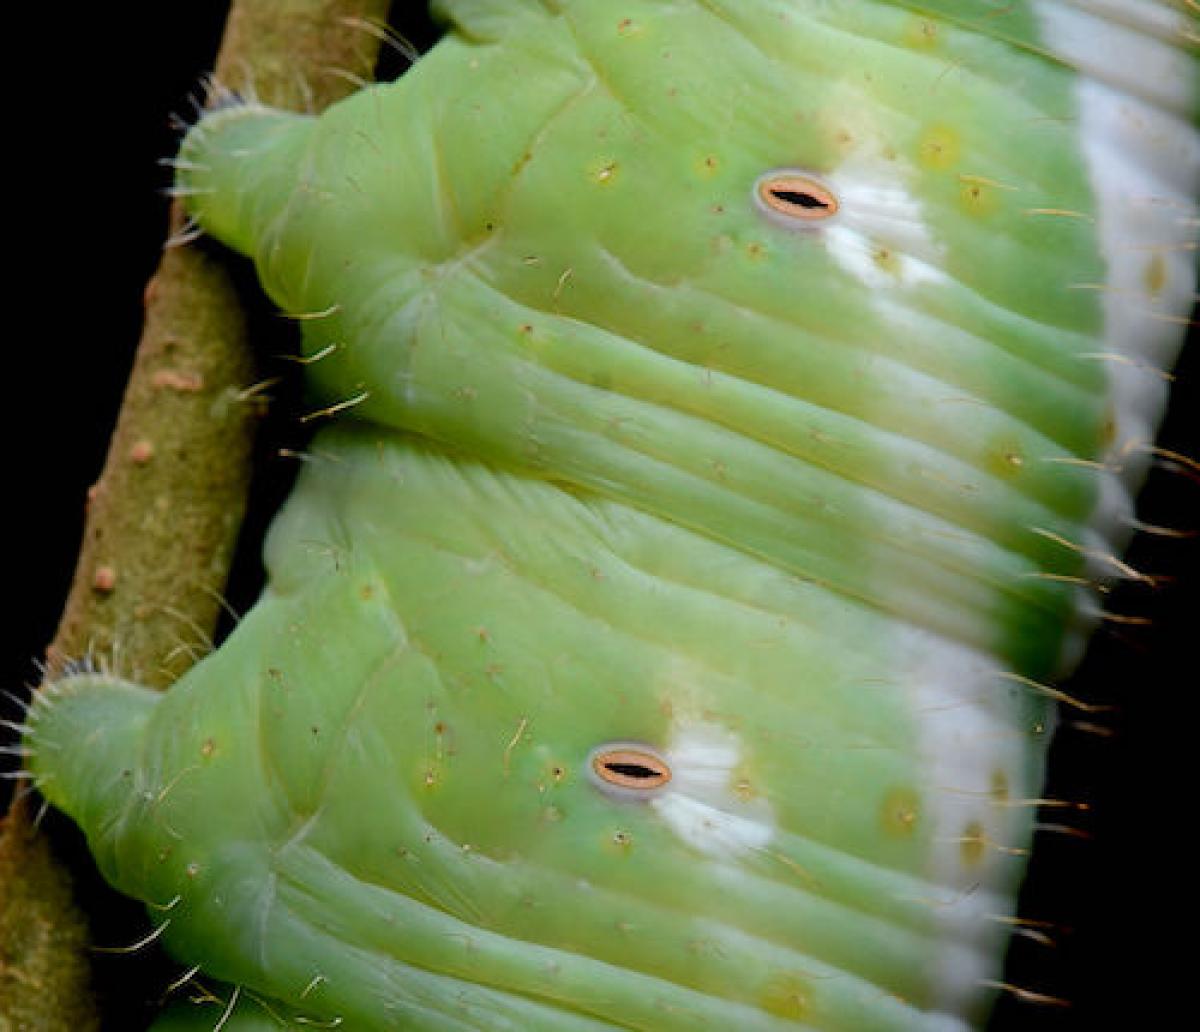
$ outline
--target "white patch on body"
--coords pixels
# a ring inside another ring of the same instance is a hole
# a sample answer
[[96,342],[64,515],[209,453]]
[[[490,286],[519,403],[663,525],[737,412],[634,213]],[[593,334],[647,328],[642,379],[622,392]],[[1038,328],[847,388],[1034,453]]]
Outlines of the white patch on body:
[[1189,119],[1195,101],[1193,60],[1185,49],[1185,34],[1196,30],[1183,10],[1171,10],[1147,0],[1035,0],[1034,7],[1044,43],[1051,52],[1086,77]]
[[[999,663],[984,653],[915,626],[897,628],[893,673],[906,687],[918,733],[916,751],[925,777],[921,803],[921,820],[931,835],[932,851],[929,879],[940,891],[932,911],[943,928],[930,973],[934,990],[933,1009],[950,1014],[962,1013],[974,1003],[980,984],[999,978],[1003,942],[1009,932],[1003,922],[1015,908],[1015,887],[1027,842],[1016,840],[1028,823],[1028,812],[1019,806],[997,805],[997,776],[1003,776],[1009,800],[1033,798],[1040,791],[1041,773],[1028,768],[1027,744],[1033,729],[1021,726],[1016,715],[1023,709],[1020,693],[1030,690],[1005,679]],[[1018,689],[1016,703],[1009,687]]]
[[840,267],[873,289],[916,286],[927,283],[946,282],[948,278],[938,267],[943,251],[934,241],[924,219],[920,203],[906,188],[897,163],[860,157],[849,159],[828,178],[842,206],[824,231],[827,248]]
[[[1135,497],[1151,459],[1147,448],[1153,441],[1166,406],[1169,386],[1162,373],[1173,365],[1186,332],[1185,322],[1195,301],[1197,242],[1200,238],[1200,134],[1192,119],[1200,85],[1184,33],[1195,30],[1185,14],[1145,0],[1036,0],[1045,47],[1081,73],[1076,88],[1080,145],[1095,196],[1098,235],[1107,269],[1101,289],[1104,330],[1097,352],[1108,374],[1117,434],[1105,462],[1115,471],[1106,476],[1090,524],[1089,548],[1101,560],[1089,562],[1089,575],[1104,584],[1122,575],[1119,567],[1102,556],[1120,556],[1130,536]],[[1082,650],[1077,636],[1063,658],[1064,669]],[[1085,609],[1095,615],[1100,601],[1093,596]]]
[[737,737],[723,727],[711,723],[679,721],[673,730],[672,739],[664,755],[672,770],[671,782],[648,802],[676,835],[700,852],[712,858],[727,861],[747,852],[765,847],[774,836],[776,824],[770,804],[761,799],[747,801],[739,798],[735,789],[736,772],[742,761],[741,745]]

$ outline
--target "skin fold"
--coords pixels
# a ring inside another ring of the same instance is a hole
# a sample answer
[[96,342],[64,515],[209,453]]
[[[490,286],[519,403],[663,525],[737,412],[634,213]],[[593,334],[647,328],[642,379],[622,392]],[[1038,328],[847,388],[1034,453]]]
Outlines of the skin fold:
[[107,879],[150,906],[174,955],[233,987],[228,1005],[172,1007],[157,1029],[796,1029],[958,1032],[982,1026],[994,997],[1059,698],[1052,684],[1076,663],[1109,582],[1138,575],[1119,560],[1194,286],[1200,97],[1187,5],[1157,0],[1030,0],[997,7],[977,0],[443,0],[448,35],[396,83],[369,87],[315,119],[232,101],[204,117],[182,143],[177,183],[202,229],[254,260],[266,293],[302,324],[310,409],[323,420],[266,546],[267,590],[224,644],[162,695],[105,674],[79,674],[49,687],[28,712],[30,766],[45,797],[79,822]]

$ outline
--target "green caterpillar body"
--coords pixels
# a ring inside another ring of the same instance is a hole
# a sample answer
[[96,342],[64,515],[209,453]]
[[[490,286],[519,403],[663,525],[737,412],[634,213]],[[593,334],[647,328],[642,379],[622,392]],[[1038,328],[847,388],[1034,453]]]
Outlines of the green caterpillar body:
[[[1077,660],[1106,581],[1134,574],[1118,560],[1184,315],[1194,295],[1200,92],[1185,4],[1139,0],[953,0],[443,0],[453,31],[397,83],[369,88],[314,120],[243,103],[208,114],[183,143],[179,182],[201,227],[254,259],[268,294],[302,322],[311,396],[329,417],[267,542],[268,590],[227,641],[163,696],[104,675],[79,675],[48,688],[29,711],[31,767],[48,799],[79,821],[107,878],[157,909],[171,951],[243,992],[223,1028],[462,1029],[682,1029],[969,1030],[987,1017],[1030,838],[1059,677]],[[168,1015],[161,1028],[212,1027],[211,1009]]]

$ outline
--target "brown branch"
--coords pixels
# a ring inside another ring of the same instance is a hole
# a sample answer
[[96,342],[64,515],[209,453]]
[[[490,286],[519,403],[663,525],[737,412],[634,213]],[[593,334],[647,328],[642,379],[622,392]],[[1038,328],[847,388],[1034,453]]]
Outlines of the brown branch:
[[[164,687],[191,662],[177,647],[182,638],[205,638],[213,633],[246,499],[257,407],[245,392],[255,376],[242,307],[220,260],[198,247],[169,246],[145,291],[145,326],[103,472],[90,494],[81,554],[59,628],[46,654],[51,676],[69,659],[89,654],[144,683]],[[70,876],[34,826],[27,797],[14,805],[0,826],[0,1020],[2,1027],[50,1032],[89,1032],[101,1023],[89,981],[86,920],[73,903]],[[216,66],[216,79],[228,88],[255,93],[265,103],[302,110],[321,110],[372,76],[380,42],[363,25],[386,22],[387,0],[234,0]],[[183,215],[172,209],[172,234],[182,227]]]

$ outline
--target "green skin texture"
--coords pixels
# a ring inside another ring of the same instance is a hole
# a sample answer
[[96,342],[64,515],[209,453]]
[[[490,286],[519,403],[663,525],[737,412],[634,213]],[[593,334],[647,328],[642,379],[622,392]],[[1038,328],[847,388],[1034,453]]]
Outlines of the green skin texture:
[[[1102,318],[1095,295],[1062,287],[1104,275],[1092,222],[1017,217],[1030,194],[1048,208],[1087,211],[1094,204],[1070,128],[1072,72],[1036,53],[1033,21],[1022,3],[998,18],[978,4],[445,0],[454,30],[398,83],[367,89],[316,119],[240,106],[208,115],[183,144],[180,182],[202,227],[255,261],[268,295],[302,320],[313,406],[334,410],[267,542],[268,590],[227,641],[163,696],[102,674],[71,677],[30,712],[32,767],[47,798],[79,822],[107,879],[167,922],[163,942],[184,961],[244,990],[224,1029],[274,1029],[299,1017],[344,1029],[923,1029],[937,1002],[938,911],[929,779],[917,747],[921,718],[895,669],[903,622],[979,652],[1020,678],[1052,677],[1072,623],[1081,558],[1049,535],[1075,540],[1098,499],[1095,473],[1080,463],[1103,453],[1108,413],[1104,369],[1077,356],[1094,347]],[[909,287],[885,310],[812,237],[768,220],[751,202],[753,183],[768,169],[836,170],[865,136],[883,139],[939,243],[947,281]],[[588,753],[605,742],[644,742],[668,753],[678,727],[724,727],[742,744],[733,780],[749,816],[771,807],[769,845],[706,850],[673,831],[653,806],[603,794],[586,774]],[[1014,682],[993,684],[995,719],[1011,732],[996,761],[1012,797],[1037,794],[1051,711],[1047,698]],[[1032,811],[1001,806],[987,813],[988,857],[962,849],[1002,894],[1019,884]],[[909,103],[949,61],[969,68],[928,112]],[[173,1009],[159,1029],[213,1028],[212,1007]],[[983,990],[964,1009],[978,1022],[990,1003]],[[980,948],[1002,954],[999,927]]]

